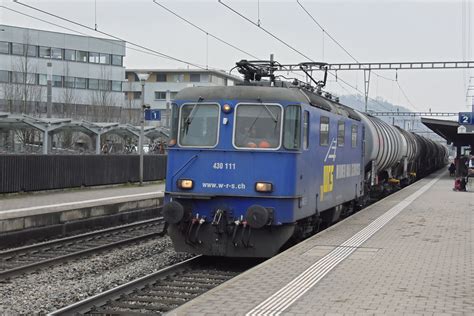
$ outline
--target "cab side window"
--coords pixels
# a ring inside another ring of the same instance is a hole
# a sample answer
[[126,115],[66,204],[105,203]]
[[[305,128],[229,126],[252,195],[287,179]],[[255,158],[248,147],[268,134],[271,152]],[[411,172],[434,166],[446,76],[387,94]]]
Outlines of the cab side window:
[[345,122],[341,120],[342,121],[338,121],[338,128],[337,143],[338,147],[342,147],[344,146],[345,138]]
[[291,105],[286,107],[285,111],[284,130],[284,146],[286,149],[295,150],[300,148],[301,138],[301,109],[299,105]]
[[309,147],[309,113],[308,111],[304,111],[303,120],[303,149],[308,149]]
[[355,148],[357,145],[357,139],[358,129],[357,125],[352,125],[351,132],[351,136],[352,148]]
[[328,146],[329,144],[329,118],[327,117],[321,116],[320,119],[320,145],[323,146]]

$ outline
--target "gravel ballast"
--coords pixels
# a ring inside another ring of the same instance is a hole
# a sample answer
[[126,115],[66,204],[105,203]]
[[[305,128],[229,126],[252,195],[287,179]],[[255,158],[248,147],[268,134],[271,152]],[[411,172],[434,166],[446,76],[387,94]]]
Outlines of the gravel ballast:
[[0,314],[16,314],[47,313],[128,282],[189,258],[192,255],[174,252],[169,237],[164,237],[127,246],[68,262],[64,264],[50,267],[22,276],[0,281]]

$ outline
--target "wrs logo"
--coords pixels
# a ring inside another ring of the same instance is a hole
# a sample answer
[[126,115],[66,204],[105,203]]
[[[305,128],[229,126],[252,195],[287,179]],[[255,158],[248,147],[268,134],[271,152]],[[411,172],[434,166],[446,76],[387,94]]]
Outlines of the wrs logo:
[[320,200],[323,201],[325,193],[331,192],[333,191],[334,175],[334,168],[335,168],[334,164],[336,159],[337,145],[337,139],[333,138],[327,152],[326,156],[324,160],[325,163],[332,159],[333,165],[323,165],[323,183],[320,187]]

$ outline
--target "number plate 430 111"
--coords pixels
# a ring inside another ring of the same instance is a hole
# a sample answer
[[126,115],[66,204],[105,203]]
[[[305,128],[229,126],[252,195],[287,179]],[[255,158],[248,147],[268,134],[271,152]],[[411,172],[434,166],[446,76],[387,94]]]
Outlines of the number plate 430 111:
[[236,170],[236,163],[226,162],[215,162],[212,164],[212,168],[216,170]]

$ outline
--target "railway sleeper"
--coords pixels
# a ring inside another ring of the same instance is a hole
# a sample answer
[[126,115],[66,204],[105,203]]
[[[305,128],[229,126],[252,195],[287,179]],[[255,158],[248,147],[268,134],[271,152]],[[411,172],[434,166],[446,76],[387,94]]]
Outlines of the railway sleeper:
[[190,299],[183,297],[173,298],[165,297],[167,296],[161,297],[155,297],[150,295],[146,295],[145,297],[137,295],[128,295],[127,297],[121,298],[121,301],[129,301],[149,303],[157,303],[167,305],[180,305],[188,301]]
[[156,306],[152,304],[137,304],[127,303],[117,302],[116,301],[108,303],[108,306],[134,310],[141,309],[147,310],[160,311],[164,312],[172,310],[173,309],[177,307],[175,306],[170,306],[164,305]]
[[208,289],[215,287],[215,285],[207,284],[197,284],[190,282],[179,282],[167,281],[163,281],[165,282],[160,282],[160,285],[164,285],[164,286],[168,285],[172,286],[181,287],[202,288],[210,288]]
[[205,275],[214,276],[217,274],[221,276],[227,276],[232,277],[237,275],[241,272],[224,271],[212,270],[201,270],[200,268],[199,272],[193,272],[197,275]]
[[216,282],[222,282],[228,280],[229,278],[224,277],[218,278],[220,277],[210,277],[196,276],[198,277],[192,276],[184,276],[174,279],[176,280],[186,282],[197,282],[202,283],[211,282],[215,283]]
[[223,282],[221,281],[216,281],[205,279],[206,280],[192,279],[194,278],[189,279],[175,278],[177,279],[169,280],[176,284],[191,285],[203,286],[219,284]]
[[150,289],[150,293],[159,293],[163,291],[168,291],[178,293],[194,294],[198,294],[202,293],[202,290],[198,289],[190,289],[188,288],[184,289],[181,287],[168,287],[164,288],[160,286],[157,286],[157,289]]
[[136,295],[149,295],[165,297],[176,298],[192,299],[199,295],[202,291],[196,291],[195,293],[189,294],[184,293],[176,291],[166,291],[162,290],[160,291],[149,291],[145,293],[137,292]]
[[116,309],[95,308],[97,309],[92,310],[90,314],[97,315],[118,315],[137,316],[142,316],[145,314],[142,312],[134,312],[131,310],[125,310],[125,311],[120,309],[114,310]]

